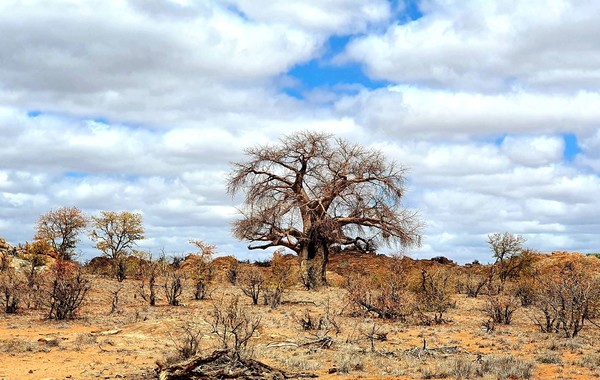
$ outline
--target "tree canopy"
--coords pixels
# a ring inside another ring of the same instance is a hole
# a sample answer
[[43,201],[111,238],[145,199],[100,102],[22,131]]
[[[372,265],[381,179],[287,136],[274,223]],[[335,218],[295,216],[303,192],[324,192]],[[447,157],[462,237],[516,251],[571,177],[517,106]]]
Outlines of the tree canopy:
[[292,250],[302,257],[303,274],[306,287],[314,287],[325,281],[325,270],[331,246],[352,246],[362,251],[374,251],[378,245],[396,243],[403,247],[420,246],[422,225],[416,212],[404,208],[401,201],[405,192],[405,168],[388,159],[378,150],[369,148],[323,133],[305,131],[283,137],[277,145],[260,146],[246,149],[247,161],[234,163],[228,182],[228,192],[233,195],[245,191],[244,203],[240,211],[243,217],[233,223],[233,233],[237,238],[250,241],[249,249],[263,249],[281,245]]
[[60,259],[67,260],[71,260],[75,253],[75,249],[78,242],[80,233],[87,227],[88,219],[78,207],[62,207],[55,210],[51,210],[47,213],[40,216],[36,225],[36,231],[35,239],[49,244]]
[[92,230],[89,237],[96,243],[96,248],[103,252],[106,257],[112,259],[118,280],[123,280],[125,272],[124,262],[124,258],[128,256],[137,241],[144,238],[144,230],[141,214],[128,212],[101,211],[99,216],[92,216]]

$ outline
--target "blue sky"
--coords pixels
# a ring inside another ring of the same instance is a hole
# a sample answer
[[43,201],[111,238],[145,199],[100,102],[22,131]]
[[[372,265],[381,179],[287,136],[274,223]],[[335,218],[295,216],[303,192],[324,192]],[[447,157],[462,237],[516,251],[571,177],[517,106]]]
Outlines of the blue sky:
[[[600,62],[600,26],[595,17],[600,10],[596,1],[420,1],[344,0],[333,2],[298,0],[279,2],[260,0],[194,1],[190,0],[125,1],[109,0],[97,3],[40,2],[0,2],[0,34],[20,37],[0,40],[0,132],[8,143],[0,152],[0,235],[14,244],[32,239],[36,218],[54,207],[78,206],[90,215],[102,210],[129,210],[143,213],[148,238],[139,243],[142,249],[180,254],[190,251],[189,239],[204,239],[217,246],[221,253],[260,259],[271,254],[245,250],[247,243],[233,239],[229,229],[240,201],[225,194],[225,182],[232,161],[242,160],[245,147],[276,142],[281,136],[301,130],[326,131],[384,152],[386,156],[410,168],[406,204],[419,211],[426,225],[423,247],[406,252],[414,257],[446,256],[456,261],[489,260],[486,234],[506,231],[524,235],[529,247],[546,252],[557,250],[597,252],[600,205],[597,194],[600,183],[600,68],[592,62]],[[84,236],[80,245],[83,258],[99,254]]]

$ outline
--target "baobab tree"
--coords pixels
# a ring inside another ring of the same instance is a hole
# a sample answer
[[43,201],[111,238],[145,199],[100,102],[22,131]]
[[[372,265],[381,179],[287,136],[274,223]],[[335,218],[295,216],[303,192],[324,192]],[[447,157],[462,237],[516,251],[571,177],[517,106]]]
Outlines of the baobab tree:
[[301,257],[301,271],[304,284],[309,288],[314,288],[326,283],[325,273],[330,251],[333,246],[352,246],[364,252],[374,251],[380,243],[396,243],[403,247],[419,246],[421,239],[421,223],[416,213],[403,207],[401,202],[405,191],[404,185],[406,169],[386,159],[380,151],[355,144],[328,134],[305,131],[283,137],[277,145],[254,147],[246,150],[247,160],[233,164],[233,169],[228,180],[228,192],[233,195],[245,191],[245,199],[240,211],[243,217],[233,223],[233,233],[237,238],[250,241],[249,249],[263,249],[279,246],[289,248]]

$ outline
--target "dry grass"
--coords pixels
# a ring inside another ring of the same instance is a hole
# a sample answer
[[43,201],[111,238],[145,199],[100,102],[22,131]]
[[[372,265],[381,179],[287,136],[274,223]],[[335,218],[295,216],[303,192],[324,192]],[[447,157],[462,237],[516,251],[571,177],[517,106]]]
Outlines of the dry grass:
[[[293,286],[284,294],[281,305],[275,309],[262,305],[254,305],[239,288],[224,281],[212,283],[212,300],[194,300],[192,279],[184,283],[180,306],[168,306],[161,289],[156,307],[151,307],[139,295],[139,282],[134,279],[126,279],[119,294],[119,312],[110,313],[114,289],[120,285],[110,278],[92,277],[89,297],[74,321],[60,322],[46,320],[44,309],[23,309],[16,315],[0,314],[0,378],[25,378],[32,369],[31,378],[67,378],[89,379],[117,377],[140,378],[154,369],[157,361],[167,361],[188,347],[201,353],[209,353],[220,345],[209,322],[214,302],[222,299],[225,304],[238,296],[247,315],[260,318],[260,325],[248,344],[250,352],[256,359],[290,372],[301,371],[314,373],[325,379],[410,379],[433,378],[464,379],[554,378],[575,379],[592,378],[600,373],[599,329],[587,328],[579,338],[569,339],[542,333],[532,324],[525,308],[517,310],[510,325],[498,325],[491,334],[481,327],[486,299],[454,295],[455,308],[449,309],[444,318],[452,321],[427,327],[414,321],[405,322],[353,316],[343,288],[335,286],[317,292],[304,290],[301,286]],[[316,328],[305,329],[300,321],[308,311]],[[385,339],[374,341],[368,337],[373,326],[385,335]],[[55,337],[58,347],[37,340],[44,337]],[[406,353],[422,347],[425,339],[427,349],[415,356]],[[188,337],[184,327],[193,318],[195,324]],[[315,343],[327,337],[333,344],[325,346]],[[439,348],[454,347],[454,351]]]

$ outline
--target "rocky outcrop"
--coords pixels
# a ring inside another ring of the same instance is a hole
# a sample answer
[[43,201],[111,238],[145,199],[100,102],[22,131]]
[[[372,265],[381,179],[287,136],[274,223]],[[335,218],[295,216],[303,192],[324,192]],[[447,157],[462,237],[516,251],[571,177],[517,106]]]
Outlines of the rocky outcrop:
[[0,254],[7,253],[11,251],[12,250],[12,246],[11,245],[7,243],[5,239],[0,237]]

